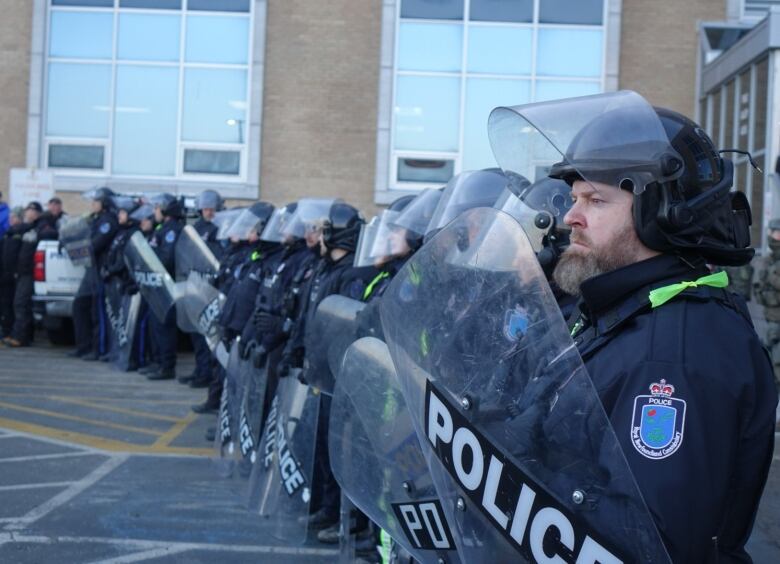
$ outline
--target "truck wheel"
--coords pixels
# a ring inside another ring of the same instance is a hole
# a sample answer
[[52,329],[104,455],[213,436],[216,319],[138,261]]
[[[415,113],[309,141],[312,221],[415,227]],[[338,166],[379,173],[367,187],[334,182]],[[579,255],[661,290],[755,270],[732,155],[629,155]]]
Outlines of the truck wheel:
[[47,329],[48,340],[54,345],[58,345],[65,346],[74,344],[74,339],[72,322],[69,320],[64,320],[60,327],[56,328],[57,329],[51,328]]

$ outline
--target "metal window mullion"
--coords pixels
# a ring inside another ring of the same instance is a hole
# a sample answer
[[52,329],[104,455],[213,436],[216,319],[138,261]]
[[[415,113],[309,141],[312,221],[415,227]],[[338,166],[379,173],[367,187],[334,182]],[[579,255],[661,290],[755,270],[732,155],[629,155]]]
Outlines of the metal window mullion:
[[467,68],[468,60],[469,35],[470,15],[470,4],[471,0],[464,0],[464,11],[462,24],[463,28],[462,33],[462,47],[461,58],[460,81],[459,120],[458,154],[460,155],[460,159],[456,159],[454,171],[455,175],[461,172],[460,167],[462,163],[465,145],[465,123],[466,101]]
[[396,11],[394,24],[393,67],[391,86],[391,93],[389,154],[390,162],[388,183],[388,187],[391,191],[398,182],[397,175],[397,157],[395,149],[396,114],[395,109],[397,104],[396,100],[397,90],[398,68],[399,42],[401,19],[400,15],[401,5],[401,0],[396,0]]
[[43,142],[39,143],[39,162],[42,168],[48,168],[48,150],[46,141],[47,137],[49,112],[48,111],[50,62],[49,54],[50,52],[51,28],[51,19],[52,9],[49,1],[47,0],[45,4],[46,13],[44,18],[45,24],[44,36],[43,57],[42,103],[41,114],[40,136]]
[[183,118],[184,96],[184,79],[185,81],[184,64],[186,43],[187,21],[187,16],[182,10],[180,26],[179,62],[178,71],[179,75],[178,88],[177,120],[176,147],[175,178],[184,175],[183,166],[182,127]]
[[537,64],[538,45],[539,35],[539,26],[540,0],[534,0],[533,13],[533,21],[532,38],[531,55],[532,59],[531,64],[531,78],[530,99],[531,103],[536,101]]
[[602,19],[601,26],[594,26],[594,29],[600,29],[602,37],[601,42],[601,58],[602,66],[601,70],[600,91],[604,92],[606,88],[607,55],[607,48],[608,40],[607,36],[609,27],[607,24],[607,20],[609,13],[609,0],[603,0],[602,5]]
[[117,0],[113,14],[113,30],[112,45],[111,76],[109,110],[109,118],[108,137],[106,145],[105,154],[104,170],[109,176],[113,174],[113,153],[115,126],[117,97],[118,52],[118,37],[119,21],[118,0]]
[[[253,58],[255,34],[255,24],[256,20],[254,12],[256,2],[250,1],[249,22],[248,38],[247,47],[247,59],[245,97],[244,128],[243,134],[240,140],[242,146],[239,163],[239,173],[237,176],[244,181],[248,181],[248,155],[251,145],[251,127],[253,111],[252,100],[252,92],[253,72],[254,62]],[[261,106],[257,111],[263,111]]]

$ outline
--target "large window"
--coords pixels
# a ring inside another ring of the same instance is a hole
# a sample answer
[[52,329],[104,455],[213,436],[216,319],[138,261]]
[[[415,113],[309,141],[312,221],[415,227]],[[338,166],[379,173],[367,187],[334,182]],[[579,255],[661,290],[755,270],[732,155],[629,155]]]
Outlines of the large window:
[[600,93],[604,89],[605,29],[605,0],[398,0],[397,8],[389,178],[390,188],[414,188],[445,183],[456,172],[495,166],[487,135],[487,118],[493,107]]
[[241,181],[246,180],[247,126],[249,122],[251,0],[50,0],[45,89],[44,159],[47,166],[63,173],[110,175],[116,177],[218,179]]

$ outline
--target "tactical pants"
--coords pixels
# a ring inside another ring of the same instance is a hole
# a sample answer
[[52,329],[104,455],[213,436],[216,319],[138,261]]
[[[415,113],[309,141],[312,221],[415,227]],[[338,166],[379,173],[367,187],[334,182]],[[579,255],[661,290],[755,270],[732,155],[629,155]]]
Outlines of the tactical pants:
[[4,336],[9,336],[13,327],[14,317],[13,305],[15,292],[15,281],[12,275],[3,275],[0,279],[0,333]]
[[171,308],[163,322],[159,321],[153,312],[150,316],[151,337],[159,348],[159,363],[162,370],[173,370],[176,364],[177,342],[177,329],[175,308]]
[[201,335],[197,333],[191,333],[190,338],[195,354],[195,379],[202,380],[212,381],[214,372],[211,352],[208,347],[205,338]]
[[151,331],[150,320],[153,315],[150,310],[147,303],[142,299],[139,311],[138,322],[136,326],[136,333],[134,341],[135,356],[138,367],[143,367],[152,363],[159,363],[159,353],[158,348],[151,335]]
[[33,335],[33,322],[32,299],[34,286],[33,275],[22,275],[17,277],[13,304],[14,314],[14,321],[11,333],[11,337],[26,345],[32,341]]
[[321,394],[316,443],[313,485],[314,493],[312,503],[318,509],[324,509],[334,516],[339,516],[341,490],[333,475],[330,463],[328,446],[329,423],[332,400],[331,396]]

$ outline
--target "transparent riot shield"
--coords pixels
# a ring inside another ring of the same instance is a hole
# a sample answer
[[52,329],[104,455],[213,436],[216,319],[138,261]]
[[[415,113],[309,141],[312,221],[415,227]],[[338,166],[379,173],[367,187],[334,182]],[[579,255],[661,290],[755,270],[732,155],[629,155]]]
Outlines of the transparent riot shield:
[[666,552],[618,441],[526,237],[514,219],[500,211],[478,208],[464,213],[422,248],[395,278],[382,299],[382,324],[402,389],[461,558],[469,562],[543,561],[600,562],[669,562]]
[[241,459],[239,466],[239,474],[243,477],[249,478],[253,467],[258,457],[258,452],[264,420],[264,404],[268,372],[267,361],[259,368],[254,366],[253,359],[249,358],[241,361],[242,378],[244,387],[241,399],[238,426],[238,442],[240,447]]
[[60,243],[67,253],[72,263],[77,266],[91,267],[93,264],[93,251],[91,243],[91,230],[90,225],[86,218],[82,217],[67,217],[59,231],[59,239]]
[[176,242],[175,253],[176,281],[184,281],[192,270],[206,276],[215,276],[219,268],[219,263],[212,251],[197,232],[192,225],[187,225],[182,230]]
[[168,313],[175,303],[176,289],[172,278],[163,265],[140,231],[133,234],[128,241],[125,248],[125,261],[128,269],[131,273],[141,293],[158,320],[164,321]]
[[141,299],[139,294],[129,295],[122,292],[123,283],[120,279],[114,278],[106,284],[104,297],[106,314],[110,327],[109,355],[115,366],[121,370],[126,371],[130,368],[133,348],[133,341],[135,336]]
[[246,375],[245,367],[240,357],[238,344],[234,342],[230,349],[221,399],[216,432],[214,441],[217,472],[220,477],[227,478],[233,476],[236,466],[241,458],[238,429],[238,423],[244,386],[243,380]]
[[276,394],[270,406],[264,426],[262,445],[252,472],[249,493],[249,506],[267,520],[269,534],[279,540],[292,544],[301,544],[305,541],[308,528],[307,521],[311,498],[320,396],[312,387],[302,384],[296,379],[288,377],[280,379]]
[[385,343],[373,337],[366,337],[355,342],[347,349],[336,383],[330,421],[329,439],[330,459],[334,475],[345,493],[356,506],[422,563],[458,562],[453,536],[450,531],[396,376],[392,359]]
[[307,382],[324,393],[332,395],[334,387],[334,375],[338,373],[344,353],[355,338],[357,325],[356,318],[359,312],[365,307],[365,303],[338,295],[332,295],[325,298],[318,306],[314,318],[307,324],[304,342],[306,353],[303,375]]

